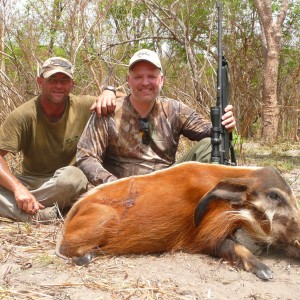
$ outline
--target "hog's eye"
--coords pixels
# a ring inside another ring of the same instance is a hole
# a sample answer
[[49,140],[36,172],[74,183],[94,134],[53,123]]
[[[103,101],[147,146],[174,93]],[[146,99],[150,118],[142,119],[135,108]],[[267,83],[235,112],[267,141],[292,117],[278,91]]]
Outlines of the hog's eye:
[[268,196],[271,200],[281,202],[282,200],[282,198],[280,194],[274,191],[272,191],[268,193]]

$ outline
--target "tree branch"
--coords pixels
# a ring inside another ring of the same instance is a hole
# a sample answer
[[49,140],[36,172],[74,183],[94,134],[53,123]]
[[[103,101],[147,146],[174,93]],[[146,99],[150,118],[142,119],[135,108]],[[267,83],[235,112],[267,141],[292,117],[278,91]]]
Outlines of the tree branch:
[[277,22],[276,22],[278,27],[281,27],[284,21],[288,10],[289,4],[289,0],[282,0],[281,8],[279,14],[277,18]]

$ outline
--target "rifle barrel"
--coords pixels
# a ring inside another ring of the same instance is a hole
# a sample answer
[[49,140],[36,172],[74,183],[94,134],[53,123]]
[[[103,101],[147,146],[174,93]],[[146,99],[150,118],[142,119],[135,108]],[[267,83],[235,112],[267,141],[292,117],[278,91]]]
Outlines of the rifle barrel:
[[218,12],[218,41],[217,45],[218,49],[218,57],[217,64],[218,62],[217,77],[217,97],[216,106],[211,108],[212,133],[212,137],[211,141],[212,145],[212,149],[211,162],[213,163],[229,165],[235,165],[236,163],[235,155],[233,147],[231,142],[232,140],[232,134],[229,133],[225,127],[221,125],[221,116],[225,113],[225,108],[229,102],[229,93],[228,88],[229,84],[228,75],[228,65],[226,60],[223,55],[222,44],[222,19],[223,15],[222,10],[222,5],[221,1],[217,1],[216,5]]
[[219,1],[217,1],[216,5],[218,12],[218,65],[217,84],[217,104],[215,105],[219,106],[222,102],[223,98],[221,89],[222,79],[222,55],[223,57],[222,50],[222,3]]

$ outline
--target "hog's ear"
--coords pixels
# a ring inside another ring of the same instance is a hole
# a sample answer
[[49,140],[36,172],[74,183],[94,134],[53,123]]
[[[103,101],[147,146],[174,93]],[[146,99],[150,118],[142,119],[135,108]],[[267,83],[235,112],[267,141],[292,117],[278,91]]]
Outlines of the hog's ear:
[[213,201],[229,201],[237,205],[243,205],[247,198],[247,189],[253,185],[253,180],[245,178],[228,178],[222,180],[218,182],[216,186],[207,193],[199,202],[196,207],[194,211],[194,222],[197,227],[207,211],[209,204]]

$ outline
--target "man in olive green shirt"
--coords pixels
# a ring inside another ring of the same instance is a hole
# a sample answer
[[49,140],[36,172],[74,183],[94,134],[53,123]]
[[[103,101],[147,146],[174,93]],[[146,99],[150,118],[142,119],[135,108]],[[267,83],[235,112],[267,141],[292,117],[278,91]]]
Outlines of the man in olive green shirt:
[[[57,217],[57,208],[55,204],[61,209],[69,207],[74,203],[80,194],[86,191],[88,182],[84,174],[75,165],[75,158],[77,143],[90,115],[90,109],[97,109],[98,116],[101,111],[101,102],[103,98],[114,98],[115,94],[111,91],[104,91],[100,97],[84,96],[77,96],[70,94],[74,85],[73,74],[73,65],[66,59],[59,57],[55,57],[47,59],[42,67],[42,72],[36,80],[41,90],[41,94],[15,109],[6,119],[0,129],[0,216],[31,223],[39,221],[45,223]],[[22,174],[12,174],[3,157],[9,152],[14,154],[21,152],[23,156],[22,167]]]

